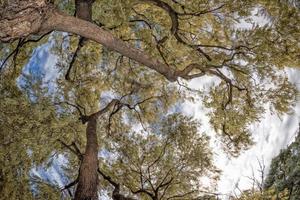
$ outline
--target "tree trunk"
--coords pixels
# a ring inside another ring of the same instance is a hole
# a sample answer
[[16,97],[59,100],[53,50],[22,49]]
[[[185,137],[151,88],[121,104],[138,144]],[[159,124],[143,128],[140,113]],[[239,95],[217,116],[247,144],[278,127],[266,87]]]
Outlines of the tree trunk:
[[87,141],[85,153],[82,160],[79,172],[78,183],[75,194],[75,200],[98,200],[98,193],[97,195],[98,188],[98,151],[97,132],[96,134],[97,128],[97,121],[98,117],[105,113],[113,106],[120,101],[114,99],[105,107],[99,111],[89,116],[85,116],[85,117],[81,119],[83,123],[87,123],[86,135]]
[[76,13],[76,17],[87,21],[92,22],[92,5],[94,1],[95,0],[77,0],[75,1]]
[[1,1],[0,12],[0,40],[4,41],[8,41],[23,38],[29,35],[34,34],[38,34],[42,32],[41,28],[43,23],[47,19],[54,9],[52,5],[48,4],[46,0],[28,0],[24,1],[16,0],[10,0],[8,1]]
[[75,200],[97,200],[98,198],[97,192],[98,182],[98,177],[97,173],[98,167],[98,146],[96,130],[97,126],[97,120],[95,117],[91,117],[93,118],[90,118],[87,124],[86,135],[87,141],[86,148],[80,168],[79,175],[79,179],[77,187],[75,194]]

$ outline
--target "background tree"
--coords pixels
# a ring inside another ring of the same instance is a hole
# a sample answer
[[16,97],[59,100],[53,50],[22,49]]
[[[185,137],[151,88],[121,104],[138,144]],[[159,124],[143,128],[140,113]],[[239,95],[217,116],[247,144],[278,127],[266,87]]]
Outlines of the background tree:
[[294,142],[285,149],[281,150],[280,154],[273,159],[270,168],[269,173],[265,181],[264,186],[266,189],[271,188],[275,188],[276,192],[279,193],[283,191],[286,191],[289,199],[293,200],[299,198],[300,192],[300,185],[299,179],[300,175],[299,160],[300,157],[299,152],[299,146],[300,138],[299,132]]
[[269,189],[265,190],[263,192],[250,190],[244,191],[243,192],[240,197],[236,198],[232,198],[232,199],[237,200],[259,200],[263,199],[270,200],[275,200],[279,199],[286,200],[290,199],[288,197],[287,191],[277,192],[273,189]]
[[[284,199],[291,200],[299,198],[299,132],[296,137],[294,142],[290,144],[287,148],[280,151],[279,155],[275,156],[273,159],[266,177],[259,180],[254,177],[249,178],[254,182],[253,187],[251,190],[242,191],[242,193],[239,197],[233,199],[274,199]],[[266,173],[263,171],[265,170],[261,171],[263,168],[258,169],[262,173]]]

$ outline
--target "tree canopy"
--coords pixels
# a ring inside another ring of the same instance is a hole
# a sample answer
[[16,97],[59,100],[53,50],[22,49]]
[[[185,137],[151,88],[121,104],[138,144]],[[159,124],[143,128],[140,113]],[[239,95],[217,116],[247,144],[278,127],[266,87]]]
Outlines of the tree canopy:
[[298,132],[296,140],[285,149],[281,150],[280,154],[273,158],[268,175],[263,186],[267,189],[272,187],[276,189],[277,193],[281,192],[286,191],[288,198],[292,200],[297,199],[300,195],[300,184],[299,180],[300,172],[299,163],[300,153],[299,149],[300,135]]
[[[186,101],[199,102],[209,109],[210,124],[222,144],[223,150],[232,156],[237,156],[253,144],[249,126],[260,119],[267,108],[280,115],[292,112],[291,108],[296,100],[296,87],[290,83],[284,70],[287,67],[300,67],[300,24],[299,1],[283,0],[271,2],[267,0],[244,1],[234,0],[191,0],[187,1],[167,0],[78,0],[73,1],[19,0],[1,0],[0,13],[0,100],[0,130],[1,138],[0,171],[1,199],[57,199],[61,198],[94,199],[106,193],[113,199],[194,199],[212,195],[220,170],[215,167],[209,137],[200,131],[201,124],[185,114],[181,106]],[[40,166],[46,170],[58,155],[64,155],[65,163],[62,178],[64,186],[36,175],[32,170]],[[213,76],[213,83],[204,91],[190,85],[191,80],[201,81]],[[40,52],[42,48],[53,56],[46,63]],[[202,178],[210,178],[210,187],[204,185]],[[55,78],[47,79],[50,73],[55,73]]]

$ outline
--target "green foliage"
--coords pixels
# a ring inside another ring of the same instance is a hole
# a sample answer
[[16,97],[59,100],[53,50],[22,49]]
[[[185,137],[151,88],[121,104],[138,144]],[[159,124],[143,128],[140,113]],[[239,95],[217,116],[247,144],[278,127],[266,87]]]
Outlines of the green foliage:
[[[70,137],[72,129],[69,125],[69,120],[63,115],[58,116],[55,107],[45,93],[41,91],[39,87],[31,85],[30,90],[24,94],[15,84],[11,84],[8,80],[1,81],[0,104],[0,131],[1,137],[0,168],[2,177],[1,184],[1,199],[33,199],[31,185],[30,172],[33,168],[47,162],[51,154],[61,152],[57,142],[57,138]],[[46,196],[52,196],[51,199],[59,199],[59,192],[48,187],[48,192],[53,191]],[[56,198],[52,198],[54,194],[56,195]],[[33,90],[35,88],[39,90]]]
[[279,199],[288,200],[295,200],[299,199],[300,193],[300,184],[299,180],[300,174],[300,170],[299,166],[300,162],[300,136],[299,132],[294,142],[290,144],[287,148],[280,151],[279,155],[273,158],[269,169],[268,174],[264,181],[263,186],[260,191],[257,189],[243,191],[239,198],[234,198],[232,199],[241,200],[255,199],[259,200],[263,199],[268,200],[275,200]]
[[[51,183],[30,176],[30,171],[33,167],[41,165],[45,168],[51,155],[61,153],[69,160],[65,170],[67,179],[75,181],[78,171],[78,157],[61,145],[61,141],[68,145],[75,144],[82,153],[85,145],[85,126],[78,121],[78,112],[71,104],[78,105],[88,115],[96,112],[106,104],[111,97],[121,99],[122,103],[137,106],[133,109],[124,107],[113,115],[108,114],[99,118],[98,127],[99,151],[108,153],[101,157],[100,167],[122,185],[122,189],[127,193],[143,188],[155,193],[151,185],[158,187],[160,183],[172,180],[170,186],[160,187],[157,193],[162,199],[187,193],[186,198],[198,197],[203,187],[200,183],[200,177],[208,176],[213,182],[217,181],[219,171],[214,167],[208,137],[198,132],[199,123],[178,113],[170,114],[175,109],[180,112],[181,103],[194,98],[202,102],[209,110],[210,122],[223,144],[223,149],[231,155],[236,156],[253,144],[248,126],[258,121],[267,108],[278,114],[291,113],[297,94],[295,87],[288,80],[283,68],[300,66],[299,51],[300,26],[299,4],[295,1],[241,0],[186,0],[178,1],[164,0],[177,15],[178,21],[177,34],[174,33],[174,23],[167,10],[150,0],[96,0],[93,6],[93,21],[119,38],[144,51],[173,69],[182,70],[190,64],[195,63],[202,67],[193,70],[191,74],[206,72],[199,80],[211,75],[217,79],[208,92],[197,91],[168,82],[164,77],[146,67],[91,41],[85,41],[78,52],[70,72],[70,81],[63,79],[80,41],[78,36],[55,32],[35,42],[40,37],[33,36],[9,43],[1,44],[0,57],[2,61],[11,54],[7,61],[0,70],[0,132],[1,140],[0,163],[0,191],[2,199],[59,199],[59,189]],[[49,39],[51,43],[51,53],[57,55],[58,61],[55,66],[60,73],[54,93],[50,97],[46,89],[40,86],[42,81],[33,80],[33,74],[27,75],[28,83],[21,90],[17,81],[34,51]],[[299,163],[290,149],[282,152],[282,158],[275,160],[266,184],[269,189],[264,195],[273,195],[274,188],[284,194],[287,187],[295,179],[282,180],[277,173],[278,165],[284,165],[290,177],[296,177]],[[54,0],[55,6],[73,16],[75,10],[74,1]],[[269,22],[261,27],[253,19],[253,15],[263,16]],[[257,192],[247,192],[245,199],[266,198]],[[254,26],[248,29],[239,28],[238,23],[248,22]],[[103,181],[100,186],[103,191],[112,189]],[[33,179],[38,184],[36,193],[32,192]],[[149,195],[142,193],[140,198],[148,199]]]
[[[214,183],[218,178],[218,171],[213,165],[212,158],[212,154],[209,149],[208,138],[206,135],[198,133],[198,123],[190,118],[177,114],[172,114],[165,117],[152,128],[150,132],[144,132],[132,134],[123,132],[106,139],[109,152],[115,156],[115,162],[110,164],[105,162],[106,158],[104,157],[101,167],[111,176],[120,183],[125,186],[125,190],[134,191],[145,190],[163,200],[183,194],[182,198],[187,199],[199,196],[199,194],[204,188],[200,180],[202,176],[210,177]],[[151,197],[145,192],[141,192],[142,199],[148,199]]]
[[299,169],[300,163],[300,136],[299,132],[294,142],[285,149],[281,150],[280,154],[273,159],[270,168],[269,173],[265,181],[264,187],[268,189],[269,188],[274,188],[278,194],[286,190],[288,194],[289,199],[294,200],[298,199],[300,195],[300,167]]
[[277,199],[283,200],[287,200],[289,199],[288,192],[289,191],[285,190],[281,192],[276,191],[274,188],[269,188],[271,189],[267,189],[261,192],[260,191],[252,190],[243,191],[243,192],[240,197],[236,198],[231,198],[234,200],[279,200]]

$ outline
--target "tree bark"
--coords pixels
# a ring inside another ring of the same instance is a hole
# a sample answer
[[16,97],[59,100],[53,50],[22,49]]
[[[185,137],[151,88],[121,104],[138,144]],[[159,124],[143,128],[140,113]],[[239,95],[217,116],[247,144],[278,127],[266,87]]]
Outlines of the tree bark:
[[88,116],[81,116],[80,118],[83,123],[87,123],[86,134],[87,142],[86,146],[85,153],[82,160],[79,172],[78,180],[78,184],[75,193],[75,200],[98,200],[98,192],[97,194],[98,188],[98,153],[97,130],[97,120],[100,116],[109,111],[109,109],[115,105],[119,102],[117,99],[114,99],[109,103],[102,109],[97,112],[92,114]]
[[98,188],[97,189],[98,183],[98,177],[97,173],[98,167],[98,156],[97,158],[98,150],[98,146],[96,130],[97,130],[97,121],[96,117],[92,117],[88,122],[87,125],[86,134],[87,142],[84,156],[80,166],[79,177],[77,188],[75,194],[75,200],[97,200],[98,198],[97,192]]
[[27,0],[23,1],[17,0],[10,0],[8,1],[4,1],[4,3],[1,2],[0,11],[0,40],[5,42],[16,39],[23,38],[29,35],[33,34],[37,34],[42,32],[41,28],[46,19],[48,19],[48,15],[51,14],[51,10],[53,10],[53,6],[49,5],[46,0]]
[[[175,68],[170,67],[156,59],[150,56],[145,52],[135,48],[125,42],[114,36],[109,32],[94,24],[86,20],[83,20],[76,17],[66,15],[55,8],[45,0],[39,0],[35,1],[31,0],[22,1],[18,0],[11,0],[14,2],[14,6],[8,4],[0,6],[0,40],[6,42],[17,39],[26,37],[33,34],[38,34],[54,30],[72,33],[79,35],[85,38],[90,39],[99,43],[111,50],[115,51],[144,65],[158,72],[164,76],[170,81],[176,81],[179,76],[182,77],[180,71],[176,71]],[[87,13],[82,11],[76,15],[87,19],[92,18]],[[82,4],[82,0],[78,0],[77,7],[83,9],[87,5]]]
[[92,20],[92,5],[94,1],[95,0],[76,0],[75,2],[76,12],[75,16],[78,18],[91,22]]
[[67,32],[76,34],[94,41],[101,44],[109,49],[117,52],[142,64],[158,72],[164,76],[170,81],[175,81],[178,77],[177,71],[156,59],[150,56],[145,52],[133,47],[120,39],[115,37],[109,32],[94,24],[84,20],[67,15],[58,11],[54,11],[53,13],[43,25],[42,30],[54,30]]

